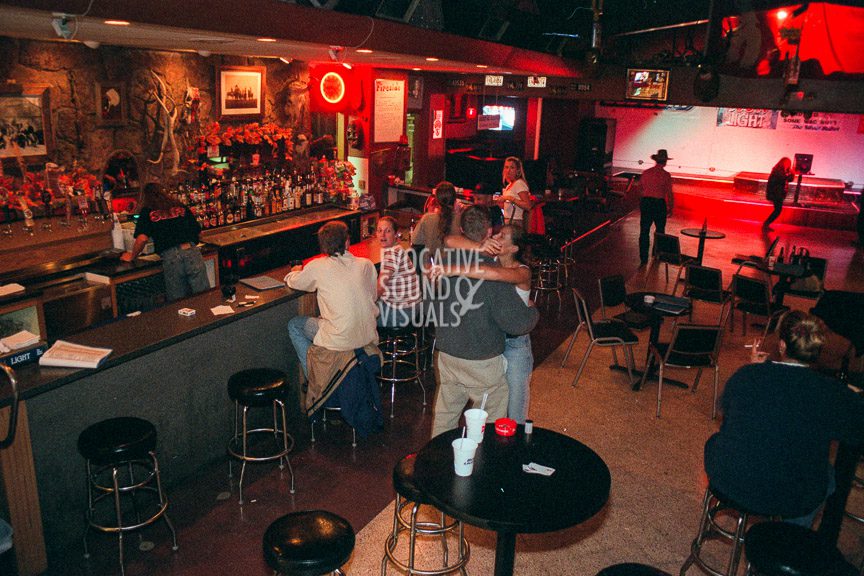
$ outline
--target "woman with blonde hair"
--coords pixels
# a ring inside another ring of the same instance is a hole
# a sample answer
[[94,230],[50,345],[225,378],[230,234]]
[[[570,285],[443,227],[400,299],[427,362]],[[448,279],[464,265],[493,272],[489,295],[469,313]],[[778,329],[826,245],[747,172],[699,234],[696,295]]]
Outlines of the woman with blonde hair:
[[722,399],[723,422],[719,432],[709,439],[705,447],[705,470],[712,488],[746,509],[763,516],[778,516],[789,522],[809,527],[826,498],[834,491],[833,469],[829,461],[830,444],[835,440],[859,444],[864,440],[864,400],[837,380],[820,374],[810,367],[818,358],[825,340],[824,329],[820,319],[800,311],[791,311],[784,316],[779,327],[779,359],[743,366],[730,377],[726,384]]
[[501,195],[496,196],[495,202],[503,211],[505,224],[512,224],[517,226],[524,227],[523,223],[533,205],[531,198],[530,189],[525,177],[522,161],[518,158],[512,156],[505,159],[502,175],[502,182],[504,186]]

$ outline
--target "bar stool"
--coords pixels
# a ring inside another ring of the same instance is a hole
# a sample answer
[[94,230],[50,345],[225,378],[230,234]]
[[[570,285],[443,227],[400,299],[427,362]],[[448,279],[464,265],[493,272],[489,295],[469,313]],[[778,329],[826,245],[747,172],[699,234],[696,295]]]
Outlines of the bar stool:
[[268,566],[279,574],[295,576],[319,576],[330,573],[344,575],[340,567],[347,562],[353,551],[355,543],[355,533],[348,521],[338,515],[321,510],[290,513],[274,521],[267,529],[263,538],[263,554]]
[[[684,576],[688,568],[694,563],[713,576],[734,576],[737,572],[744,543],[744,536],[749,518],[753,515],[764,515],[757,512],[748,510],[723,495],[710,485],[705,492],[699,530],[691,545],[691,551],[680,571],[680,576]],[[727,540],[732,543],[728,563],[724,571],[710,565],[701,557],[702,547],[705,541],[713,538]],[[726,510],[737,516],[734,532],[721,527],[717,522],[716,517],[718,513]]]
[[417,329],[409,326],[400,328],[386,327],[378,327],[379,345],[383,355],[383,363],[381,371],[377,378],[381,383],[390,383],[391,389],[391,412],[390,417],[394,418],[395,392],[396,384],[415,381],[419,384],[423,394],[423,406],[426,406],[426,391],[421,377],[422,371],[420,364],[420,350]]
[[[341,407],[335,406],[324,406],[321,410],[321,418],[323,425],[326,429],[328,411],[341,413]],[[311,439],[312,443],[316,442],[315,433],[315,420],[310,419]],[[352,447],[357,447],[356,434],[356,430],[351,426],[352,434]]]
[[[89,558],[87,539],[90,529],[118,535],[119,560],[121,574],[125,574],[123,537],[125,533],[148,526],[160,518],[164,519],[171,533],[174,552],[178,549],[175,529],[167,514],[168,501],[162,489],[158,461],[155,454],[157,435],[154,425],[143,419],[132,417],[119,417],[101,421],[85,429],[78,437],[78,451],[85,458],[87,475],[88,507],[86,514],[87,525],[84,536],[84,557]],[[139,499],[135,496],[142,492],[157,496],[155,509],[143,517]],[[113,506],[114,521],[97,519],[96,505],[107,498]],[[130,500],[136,519],[131,525],[124,522],[122,501]],[[135,472],[136,467],[140,472],[136,479]],[[110,473],[110,483],[107,477]]]
[[[408,454],[394,467],[393,480],[396,496],[394,508],[393,530],[385,542],[385,554],[382,560],[381,575],[386,576],[387,562],[392,562],[398,569],[405,572],[409,575],[418,574],[425,576],[436,576],[458,572],[466,574],[465,567],[470,557],[470,547],[464,536],[464,527],[461,521],[454,520],[447,524],[445,514],[441,512],[440,523],[431,521],[417,521],[417,515],[421,505],[429,505],[414,483],[414,469],[416,454]],[[438,568],[416,568],[415,563],[416,539],[417,535],[440,536],[443,552],[443,564]],[[409,542],[407,563],[397,559],[394,553],[400,533],[407,530],[409,534]],[[447,542],[447,534],[458,529],[459,549],[458,557],[453,564],[449,564],[449,554]],[[410,516],[407,520],[402,512],[410,505]]]
[[747,576],[855,576],[857,572],[856,568],[847,562],[838,549],[817,533],[805,527],[784,522],[762,522],[751,527],[747,532],[745,539],[746,554],[748,562]]
[[[260,462],[278,460],[280,471],[287,465],[291,477],[290,492],[295,492],[293,471],[288,456],[294,445],[294,439],[287,431],[286,411],[283,399],[287,386],[287,375],[279,370],[267,368],[256,368],[237,372],[230,377],[228,383],[228,395],[235,403],[234,434],[228,443],[227,448],[229,455],[242,461],[239,485],[239,504],[244,505],[242,490],[245,471],[247,462]],[[276,452],[257,456],[251,455],[248,450],[248,438],[256,434],[272,434],[276,444]],[[272,427],[264,428],[248,429],[247,418],[248,409],[252,407],[268,407],[272,407],[273,417]],[[282,425],[280,429],[277,423],[277,406],[281,412]],[[232,477],[232,460],[229,458],[229,477]],[[242,408],[242,429],[238,428]],[[281,435],[281,447],[279,440]]]

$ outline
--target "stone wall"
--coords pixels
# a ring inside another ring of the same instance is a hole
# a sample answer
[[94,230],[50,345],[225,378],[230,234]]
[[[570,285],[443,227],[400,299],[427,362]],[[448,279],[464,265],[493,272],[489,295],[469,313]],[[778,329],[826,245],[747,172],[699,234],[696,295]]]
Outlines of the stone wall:
[[[0,37],[0,83],[14,79],[28,95],[50,88],[50,112],[54,138],[47,160],[69,168],[76,162],[96,174],[100,175],[113,151],[126,150],[138,160],[140,179],[166,176],[178,169],[186,169],[187,160],[196,156],[193,144],[196,138],[209,123],[215,121],[216,78],[221,65],[266,66],[265,112],[260,121],[293,127],[295,135],[310,134],[312,125],[308,99],[309,69],[305,62],[284,63],[280,60],[213,55],[205,58],[196,53],[143,50],[110,46],[103,46],[94,50],[75,42],[43,42]],[[119,83],[125,95],[124,120],[107,124],[100,119],[96,92],[100,83]],[[169,98],[178,107],[173,132],[180,163],[176,166],[170,147],[163,147],[165,116],[154,95],[158,84],[154,72],[164,81]],[[199,88],[200,102],[197,118],[193,118],[184,102],[189,87]],[[243,124],[247,121],[219,122],[223,125]]]

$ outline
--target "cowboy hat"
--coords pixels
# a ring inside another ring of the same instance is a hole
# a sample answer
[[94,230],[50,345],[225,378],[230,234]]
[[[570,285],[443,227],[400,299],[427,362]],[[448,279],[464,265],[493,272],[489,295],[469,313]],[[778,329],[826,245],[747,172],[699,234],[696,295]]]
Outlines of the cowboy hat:
[[651,159],[658,162],[665,162],[671,159],[668,155],[667,149],[659,149],[657,154],[651,155]]

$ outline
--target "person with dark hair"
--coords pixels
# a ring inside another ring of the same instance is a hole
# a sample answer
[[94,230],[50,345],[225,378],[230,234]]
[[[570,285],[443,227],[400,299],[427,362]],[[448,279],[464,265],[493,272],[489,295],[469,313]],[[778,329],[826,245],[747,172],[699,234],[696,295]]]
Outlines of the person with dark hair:
[[763,224],[763,229],[770,229],[770,225],[778,218],[782,210],[783,204],[787,194],[787,184],[792,180],[794,175],[791,160],[787,157],[782,157],[772,169],[767,182],[766,191],[766,198],[773,203],[774,209]]
[[671,175],[664,169],[670,158],[666,149],[659,149],[656,154],[650,156],[655,162],[655,166],[645,170],[641,175],[639,180],[640,194],[640,225],[639,246],[640,266],[648,264],[651,226],[655,226],[655,233],[664,234],[667,217],[671,214],[674,203]]
[[408,325],[421,314],[422,297],[420,283],[414,263],[407,251],[399,244],[396,220],[390,216],[383,216],[378,221],[376,234],[381,248],[380,267],[378,278],[378,305],[379,311],[378,326],[403,327]]
[[[427,315],[436,327],[436,337],[438,385],[435,402],[432,437],[456,427],[463,409],[470,399],[478,407],[484,394],[488,394],[486,409],[490,422],[507,415],[509,391],[506,378],[504,353],[506,336],[527,334],[536,325],[539,315],[535,307],[526,305],[511,285],[500,282],[443,277],[438,281],[449,283],[437,292],[439,299],[431,304],[440,316]],[[480,244],[491,235],[491,225],[486,211],[482,207],[471,206],[462,215],[461,228],[463,235],[473,242]]]
[[747,365],[735,372],[726,383],[721,405],[723,420],[720,430],[705,445],[704,462],[710,485],[726,497],[749,510],[767,516],[780,516],[786,521],[809,527],[821,506],[834,489],[833,469],[829,461],[830,444],[834,439],[858,444],[864,441],[864,400],[838,381],[809,368],[818,358],[825,339],[823,326],[818,318],[799,311],[786,313],[779,326],[779,360]]
[[427,257],[433,257],[443,246],[445,236],[458,230],[458,215],[456,205],[456,190],[454,185],[447,181],[442,181],[435,188],[432,196],[427,204],[427,211],[416,225],[411,243],[419,254],[424,248]]
[[377,301],[377,273],[370,259],[356,257],[348,250],[350,239],[347,225],[340,221],[333,221],[322,225],[317,234],[319,246],[324,257],[314,259],[305,266],[294,266],[284,279],[288,288],[309,292],[317,291],[317,301],[321,317],[297,316],[288,321],[289,336],[296,351],[304,374],[308,376],[307,363],[307,352],[312,344],[333,351],[348,351],[362,348],[371,343],[377,344],[376,318],[378,314]]
[[[442,272],[449,276],[462,276],[475,279],[502,282],[514,285],[515,291],[527,306],[534,306],[530,299],[531,287],[531,270],[526,259],[528,246],[526,232],[520,227],[506,224],[501,230],[498,236],[500,248],[497,252],[497,263],[483,263],[476,265],[449,267]],[[528,413],[530,381],[533,369],[533,355],[531,345],[530,333],[516,336],[507,335],[503,355],[507,362],[505,375],[509,391],[507,413],[508,417],[523,425]],[[458,244],[464,248],[468,248],[465,242],[455,242],[448,236],[447,245],[452,247]],[[473,247],[482,252],[485,247],[484,243],[475,242]]]
[[124,252],[121,257],[122,261],[131,262],[141,253],[149,240],[153,239],[155,250],[161,258],[168,301],[172,301],[207,290],[210,286],[201,252],[197,245],[201,228],[188,208],[164,192],[158,183],[152,182],[145,185],[141,194],[139,216],[134,233],[135,240],[131,251]]

